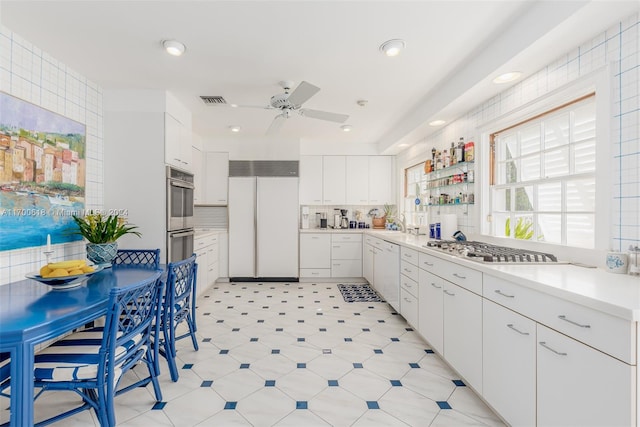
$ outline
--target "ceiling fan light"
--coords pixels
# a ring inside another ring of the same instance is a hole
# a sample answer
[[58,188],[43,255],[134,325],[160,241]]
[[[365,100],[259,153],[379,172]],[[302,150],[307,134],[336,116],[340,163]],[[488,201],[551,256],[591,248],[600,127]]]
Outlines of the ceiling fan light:
[[175,56],[180,56],[185,52],[186,48],[184,44],[178,41],[174,40],[166,40],[162,42],[165,49],[168,54]]
[[398,39],[393,39],[387,41],[380,45],[379,50],[387,56],[391,57],[396,56],[405,48],[406,44],[404,40]]
[[343,125],[339,128],[341,128],[343,132],[349,132],[354,128],[350,125]]
[[240,132],[241,128],[239,125],[232,125],[228,127],[231,132],[237,133]]
[[511,72],[508,72],[500,75],[494,79],[493,78],[493,83],[498,84],[507,83],[516,80],[521,77],[522,73],[520,72],[515,71]]

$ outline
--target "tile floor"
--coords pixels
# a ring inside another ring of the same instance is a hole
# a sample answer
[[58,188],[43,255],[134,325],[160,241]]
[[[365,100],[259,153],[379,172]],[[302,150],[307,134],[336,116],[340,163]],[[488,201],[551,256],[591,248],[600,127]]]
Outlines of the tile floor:
[[[178,359],[180,378],[177,383],[171,383],[165,361],[161,361],[163,402],[155,403],[150,386],[130,392],[116,399],[117,425],[128,426],[367,426],[504,426],[500,420],[427,345],[388,304],[381,302],[345,302],[336,283],[216,283],[199,297],[197,319],[200,350],[195,353],[188,338],[179,342]],[[37,400],[35,406],[36,422],[77,399],[74,394],[51,392]],[[97,425],[94,413],[86,411],[59,424],[67,426]],[[8,412],[3,402],[0,423],[7,420]],[[135,373],[135,368],[124,381],[130,381]]]

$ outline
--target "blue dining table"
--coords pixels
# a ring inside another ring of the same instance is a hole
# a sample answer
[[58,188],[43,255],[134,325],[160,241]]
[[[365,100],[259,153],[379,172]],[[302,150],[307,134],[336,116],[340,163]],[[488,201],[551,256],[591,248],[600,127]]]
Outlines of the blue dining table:
[[78,328],[106,314],[109,291],[114,287],[125,287],[149,278],[161,271],[147,268],[106,268],[96,273],[78,287],[57,290],[47,285],[31,279],[27,279],[0,286],[0,352],[11,352],[11,389],[10,396],[11,411],[10,426],[33,426],[33,402],[34,390],[33,377],[34,349],[36,345]]

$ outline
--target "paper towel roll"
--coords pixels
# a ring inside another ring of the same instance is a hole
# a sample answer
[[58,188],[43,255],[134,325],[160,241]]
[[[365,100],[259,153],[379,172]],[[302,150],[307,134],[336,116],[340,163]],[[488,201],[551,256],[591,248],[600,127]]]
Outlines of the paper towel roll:
[[441,232],[442,240],[453,240],[453,233],[458,230],[457,219],[457,214],[445,214],[442,216],[441,227]]

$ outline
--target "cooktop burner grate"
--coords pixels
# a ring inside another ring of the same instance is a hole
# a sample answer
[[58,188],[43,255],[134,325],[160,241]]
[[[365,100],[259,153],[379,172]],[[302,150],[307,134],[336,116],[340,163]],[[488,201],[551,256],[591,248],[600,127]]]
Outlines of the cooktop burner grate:
[[431,240],[424,247],[435,248],[456,255],[468,258],[471,260],[489,263],[518,263],[522,264],[531,263],[557,263],[558,261],[554,255],[536,251],[499,246],[481,242],[469,241],[446,241]]

